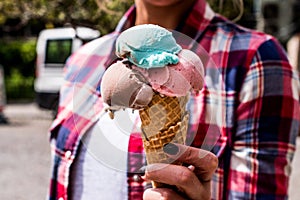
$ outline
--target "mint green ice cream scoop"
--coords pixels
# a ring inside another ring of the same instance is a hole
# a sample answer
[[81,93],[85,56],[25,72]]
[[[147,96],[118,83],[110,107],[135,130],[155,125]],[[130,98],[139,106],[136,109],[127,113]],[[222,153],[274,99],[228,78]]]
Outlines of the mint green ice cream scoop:
[[170,31],[157,25],[147,24],[142,25],[138,25],[128,29],[121,33],[116,42],[116,52],[117,56],[123,58],[127,58],[131,62],[137,66],[145,69],[163,67],[170,64],[176,64],[180,61],[177,55],[181,50],[181,46],[177,44],[175,39]]

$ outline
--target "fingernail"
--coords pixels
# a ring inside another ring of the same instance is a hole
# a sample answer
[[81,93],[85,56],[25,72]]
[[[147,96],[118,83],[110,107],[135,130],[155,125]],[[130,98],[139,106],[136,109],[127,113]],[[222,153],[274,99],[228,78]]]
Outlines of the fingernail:
[[179,151],[179,150],[178,146],[172,143],[167,143],[169,144],[165,144],[163,147],[163,151],[168,154],[171,155],[176,155]]

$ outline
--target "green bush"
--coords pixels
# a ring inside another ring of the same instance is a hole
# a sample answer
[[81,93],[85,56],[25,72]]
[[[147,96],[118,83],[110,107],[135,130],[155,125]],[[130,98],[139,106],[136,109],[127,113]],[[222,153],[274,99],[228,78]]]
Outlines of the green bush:
[[6,39],[0,39],[0,63],[3,67],[5,76],[5,84],[7,100],[30,99],[32,100],[34,97],[33,85],[34,79],[35,66],[36,52],[36,38],[24,39]]
[[5,84],[7,99],[9,103],[9,101],[24,100],[33,100],[34,98],[34,92],[33,87],[34,77],[32,76],[26,76],[26,77],[21,74],[19,70],[15,69],[13,69],[10,74],[9,76],[5,77]]

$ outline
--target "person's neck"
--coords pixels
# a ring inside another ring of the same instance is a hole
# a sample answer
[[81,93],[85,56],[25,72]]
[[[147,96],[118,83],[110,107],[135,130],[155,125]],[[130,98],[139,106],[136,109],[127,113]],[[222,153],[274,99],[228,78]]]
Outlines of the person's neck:
[[146,3],[143,2],[145,1],[136,1],[136,18],[135,25],[146,24],[156,24],[168,29],[175,29],[178,25],[186,13],[191,7],[195,1],[196,0],[183,0],[185,1],[180,1],[178,4],[166,7],[162,7],[150,5]]

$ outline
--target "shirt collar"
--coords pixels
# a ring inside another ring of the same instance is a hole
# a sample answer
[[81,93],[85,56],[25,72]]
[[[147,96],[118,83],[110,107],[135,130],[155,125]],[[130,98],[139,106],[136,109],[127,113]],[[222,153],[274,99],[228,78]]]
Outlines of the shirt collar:
[[209,24],[215,15],[215,14],[208,4],[205,0],[197,0],[189,13],[186,18],[182,20],[181,24],[177,27],[177,31],[183,33],[196,40],[206,28]]
[[[215,15],[215,14],[208,4],[205,0],[196,0],[195,4],[193,6],[191,11],[182,21],[179,25],[176,30],[181,32],[185,34],[194,39],[198,38],[204,30],[205,30],[209,23]],[[124,15],[117,26],[115,31],[117,32],[121,32],[133,26],[134,26],[136,14],[136,9],[134,4]]]

